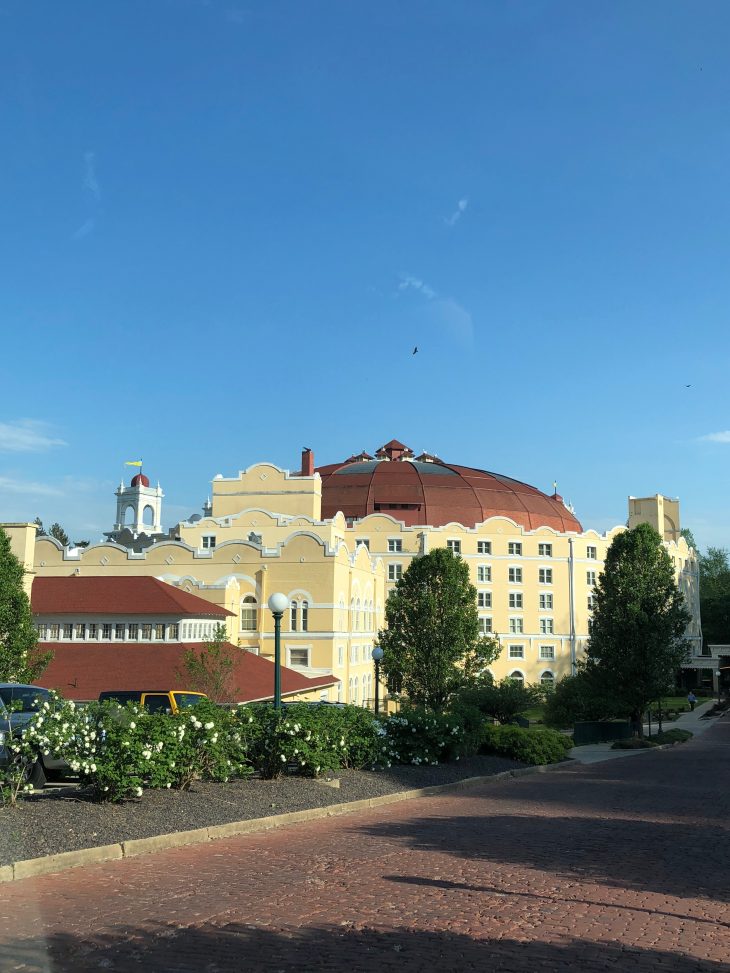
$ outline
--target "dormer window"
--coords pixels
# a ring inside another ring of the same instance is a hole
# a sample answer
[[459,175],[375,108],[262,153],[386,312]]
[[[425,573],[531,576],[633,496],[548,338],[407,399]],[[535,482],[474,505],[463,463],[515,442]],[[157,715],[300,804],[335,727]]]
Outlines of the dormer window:
[[216,535],[202,535],[201,540],[201,545],[202,549],[207,550],[213,550],[216,546]]

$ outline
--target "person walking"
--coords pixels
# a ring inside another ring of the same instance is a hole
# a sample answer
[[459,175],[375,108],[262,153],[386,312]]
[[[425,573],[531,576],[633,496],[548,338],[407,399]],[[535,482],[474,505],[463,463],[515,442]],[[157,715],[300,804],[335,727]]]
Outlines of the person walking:
[[687,700],[690,706],[690,711],[694,711],[697,700],[697,698],[691,689],[687,696]]

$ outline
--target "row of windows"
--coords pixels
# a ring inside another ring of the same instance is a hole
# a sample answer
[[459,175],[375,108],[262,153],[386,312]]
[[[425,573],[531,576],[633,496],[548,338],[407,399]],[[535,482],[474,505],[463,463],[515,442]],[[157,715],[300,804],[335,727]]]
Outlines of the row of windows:
[[[541,685],[547,688],[552,688],[555,684],[555,676],[550,670],[546,670],[541,674],[540,679]],[[508,678],[522,685],[525,683],[524,674],[517,669],[510,674]]]
[[[490,565],[477,565],[477,583],[492,583],[492,569]],[[388,582],[396,582],[402,577],[403,571],[402,563],[390,563],[388,567]],[[522,584],[524,579],[522,567],[513,566],[508,568],[508,582],[514,584]],[[538,568],[538,583],[543,584],[553,584],[553,568]],[[597,572],[589,569],[586,573],[586,582],[588,586],[595,587],[597,580]]]
[[[138,641],[177,641],[180,637],[180,626],[176,623],[171,624],[159,623],[77,623],[41,623],[36,626],[39,639],[53,641],[66,640],[93,641],[97,640]],[[213,635],[214,623],[199,622],[195,623],[182,623],[182,639],[191,638],[208,637]]]
[[[538,647],[538,656],[540,660],[549,661],[555,659],[556,646],[550,645],[543,645]],[[521,644],[510,644],[508,647],[508,657],[511,659],[525,659],[525,646]]]
[[[477,604],[479,608],[493,608],[493,596],[491,591],[479,591],[477,594]],[[512,609],[522,609],[524,606],[524,597],[522,592],[510,592],[508,595],[508,607]],[[539,595],[539,610],[552,610],[554,606],[554,598],[552,592],[541,592]]]
[[[350,703],[357,704],[361,702],[363,706],[367,705],[373,697],[373,674],[363,674],[361,685],[358,676],[349,679],[349,699]],[[360,689],[362,689],[362,700],[360,700]]]
[[[305,600],[291,600],[289,607],[289,631],[294,632],[300,631],[304,632],[308,631],[309,603]],[[258,606],[255,596],[247,595],[241,603],[241,618],[240,623],[241,631],[254,632],[258,630]]]

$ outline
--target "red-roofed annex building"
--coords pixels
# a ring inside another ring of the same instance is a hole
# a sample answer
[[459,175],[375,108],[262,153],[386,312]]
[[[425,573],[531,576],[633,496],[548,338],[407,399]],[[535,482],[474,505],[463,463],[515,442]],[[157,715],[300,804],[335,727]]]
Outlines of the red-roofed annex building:
[[[32,584],[31,603],[41,647],[53,651],[53,659],[43,676],[43,684],[74,700],[91,700],[105,690],[164,689],[190,689],[183,674],[183,655],[189,649],[199,652],[214,635],[217,626],[228,622],[233,612],[152,577],[84,577],[73,575],[64,577],[35,577]],[[231,677],[231,689],[237,702],[247,702],[273,698],[274,663],[237,646],[229,646],[237,661]],[[282,696],[294,699],[318,699],[338,682],[332,675],[310,678],[285,666],[282,670]]]
[[[549,683],[571,672],[586,643],[595,584],[610,542],[623,525],[603,533],[584,528],[554,487],[551,494],[509,476],[450,462],[392,440],[371,453],[357,453],[342,462],[316,468],[311,449],[303,450],[301,468],[292,473],[267,462],[257,463],[231,477],[216,475],[202,513],[177,524],[165,536],[114,535],[118,540],[80,549],[64,549],[51,537],[36,538],[32,526],[19,525],[15,546],[39,577],[151,577],[233,612],[227,619],[230,641],[268,659],[273,656],[273,622],[265,603],[272,592],[283,591],[292,604],[283,621],[284,662],[307,677],[334,675],[340,680],[329,696],[360,703],[374,697],[371,651],[383,623],[386,596],[413,558],[445,545],[466,559],[476,589],[481,630],[498,634],[503,652],[492,668],[495,675]],[[679,501],[658,496],[629,500],[629,525],[647,521],[660,530],[694,617],[689,635],[700,649],[696,556],[680,535]],[[151,489],[138,480],[135,489]]]

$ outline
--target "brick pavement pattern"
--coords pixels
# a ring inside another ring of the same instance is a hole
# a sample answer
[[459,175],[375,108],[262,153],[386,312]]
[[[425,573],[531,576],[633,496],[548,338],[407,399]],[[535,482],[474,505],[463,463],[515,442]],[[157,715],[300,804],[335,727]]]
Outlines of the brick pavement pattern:
[[730,720],[724,720],[700,738],[670,750],[585,767],[572,765],[554,773],[492,782],[466,793],[410,801],[361,813],[22,881],[0,886],[0,971],[82,971],[205,973],[251,970],[272,973],[298,970],[361,971],[593,971],[694,973],[730,970],[730,916],[728,909],[730,866]]

